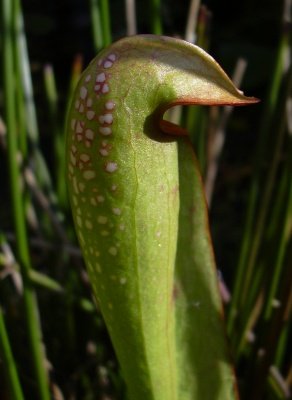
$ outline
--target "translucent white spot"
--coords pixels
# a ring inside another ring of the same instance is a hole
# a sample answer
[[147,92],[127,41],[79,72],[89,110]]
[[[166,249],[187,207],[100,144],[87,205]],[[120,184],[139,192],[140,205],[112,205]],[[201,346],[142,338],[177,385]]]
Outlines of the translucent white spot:
[[84,153],[83,152],[80,156],[80,160],[86,163],[87,162],[90,160],[90,156],[88,154]]
[[88,119],[88,120],[92,120],[94,118],[95,114],[95,112],[91,110],[87,111],[86,115]]
[[105,199],[104,198],[102,195],[99,195],[95,198],[97,198],[97,201],[101,203],[104,202]]
[[106,162],[105,169],[106,171],[110,173],[111,173],[115,172],[118,168],[118,166],[116,162],[108,162],[107,164]]
[[103,61],[103,59],[99,59],[97,63],[100,67],[101,66]]
[[98,216],[97,221],[98,223],[102,224],[106,224],[108,220],[109,219],[105,216]]
[[86,138],[90,140],[93,140],[94,136],[94,134],[93,130],[89,129],[86,129],[85,134]]
[[79,111],[81,113],[85,112],[84,111],[84,105],[82,104],[80,104]]
[[80,103],[79,99],[78,98],[75,102],[75,108],[76,110],[79,109]]
[[79,195],[79,190],[78,188],[76,176],[74,176],[73,179],[73,189],[77,195],[78,193]]
[[108,150],[103,148],[102,147],[99,151],[102,156],[108,156],[109,154]]
[[113,184],[111,187],[112,192],[113,191],[116,191],[117,187],[117,185]]
[[103,147],[106,147],[108,143],[108,141],[107,140],[103,140],[101,143]]
[[93,103],[93,102],[92,98],[88,98],[86,103],[87,107],[91,107]]
[[87,262],[87,265],[88,269],[92,270],[93,268],[92,264],[89,262]]
[[72,119],[71,122],[71,129],[74,130],[75,130],[76,119]]
[[108,136],[106,135],[111,135],[112,131],[110,127],[101,127],[100,126],[99,131],[102,135]]
[[156,233],[156,237],[160,237],[161,236],[161,232],[159,231],[157,232]]
[[94,89],[97,91],[99,91],[101,87],[101,86],[102,85],[99,84],[95,85]]
[[73,195],[72,198],[73,203],[76,207],[78,205],[78,201],[77,197]]
[[103,124],[105,123],[110,124],[113,122],[113,117],[111,113],[108,113],[106,114],[98,116],[100,117],[98,118],[100,123]]
[[104,236],[108,236],[109,234],[109,232],[105,230],[103,230],[102,232],[101,230],[101,235]]
[[106,78],[106,76],[104,72],[100,73],[96,76],[96,82],[103,83],[101,82],[105,82]]
[[281,306],[281,301],[275,298],[272,300],[272,307],[275,308],[280,308]]
[[107,68],[111,68],[113,64],[110,60],[106,60],[103,65],[105,69],[106,68],[107,70]]
[[82,227],[83,223],[82,225],[82,220],[80,216],[78,215],[77,214],[76,219],[77,224],[81,229]]
[[91,221],[89,220],[85,220],[85,225],[87,229],[92,230],[93,229],[93,225]]
[[115,215],[121,215],[121,209],[119,208],[113,208],[112,210]]
[[80,242],[84,244],[85,242],[84,236],[83,235],[81,231],[80,232],[79,230],[78,235]]
[[110,247],[108,250],[109,253],[114,256],[117,255],[117,248],[115,247]]
[[83,127],[80,121],[77,121],[77,123],[75,129],[76,129],[75,131],[78,135],[78,133],[82,133],[83,131]]
[[105,94],[109,92],[109,88],[108,84],[105,83],[102,88],[102,90],[101,90],[103,94]]
[[87,91],[88,92],[85,86],[82,86],[80,90],[80,95],[81,99],[85,99],[87,95]]
[[83,192],[85,188],[85,184],[83,182],[79,182],[78,185],[80,191]]
[[73,164],[69,164],[68,168],[70,173],[73,174],[74,170],[74,169],[72,165]]
[[89,82],[91,79],[91,75],[90,74],[86,76],[85,81],[85,82]]
[[90,199],[90,203],[94,206],[97,206],[97,202],[95,198],[91,197]]
[[265,356],[266,354],[266,349],[263,348],[259,348],[257,355],[261,358]]
[[113,53],[112,53],[106,58],[112,61],[113,63],[116,59],[116,55]]
[[70,160],[73,165],[76,166],[76,158],[72,152],[70,152]]
[[94,251],[93,247],[90,246],[89,249],[89,253],[92,254],[94,253]]
[[121,278],[120,279],[120,284],[122,285],[126,284],[127,280],[127,279],[123,277]]
[[108,110],[113,110],[115,106],[115,103],[112,101],[110,100],[105,103],[105,108]]
[[119,227],[119,229],[123,231],[125,229],[125,225],[124,224],[120,224]]
[[83,175],[84,179],[89,180],[94,179],[96,175],[94,171],[92,170],[87,170],[83,172]]

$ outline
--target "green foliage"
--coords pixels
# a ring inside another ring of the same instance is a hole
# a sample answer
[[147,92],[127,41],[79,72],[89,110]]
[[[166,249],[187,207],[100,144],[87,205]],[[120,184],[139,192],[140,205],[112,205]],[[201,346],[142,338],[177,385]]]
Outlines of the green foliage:
[[[101,52],[83,73],[77,86],[68,115],[66,149],[68,186],[75,224],[94,292],[108,328],[119,359],[131,399],[190,399],[209,398],[210,392],[218,399],[235,398],[233,373],[228,357],[221,317],[222,312],[212,249],[209,238],[207,213],[199,171],[190,143],[184,139],[174,137],[181,134],[179,128],[158,118],[172,104],[239,105],[253,103],[256,99],[245,97],[238,92],[214,60],[199,48],[177,39],[152,35],[140,35],[120,40]],[[207,379],[202,379],[200,371],[212,366]],[[189,306],[198,302],[198,310]],[[200,337],[208,331],[203,342]]]

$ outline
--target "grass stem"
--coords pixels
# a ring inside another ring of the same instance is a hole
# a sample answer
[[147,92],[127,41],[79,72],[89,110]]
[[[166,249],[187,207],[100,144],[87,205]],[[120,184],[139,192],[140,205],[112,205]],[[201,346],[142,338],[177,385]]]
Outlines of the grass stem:
[[14,76],[15,66],[12,35],[13,29],[13,4],[8,0],[2,0],[3,53],[3,61],[5,116],[7,131],[7,148],[8,168],[10,176],[10,188],[16,238],[17,255],[21,270],[24,286],[23,293],[23,297],[27,330],[34,367],[35,376],[40,400],[49,400],[50,396],[48,386],[48,381],[44,365],[44,356],[42,347],[41,332],[38,317],[38,307],[34,291],[29,278],[31,264],[23,205],[22,201],[21,176],[20,171],[16,116]]

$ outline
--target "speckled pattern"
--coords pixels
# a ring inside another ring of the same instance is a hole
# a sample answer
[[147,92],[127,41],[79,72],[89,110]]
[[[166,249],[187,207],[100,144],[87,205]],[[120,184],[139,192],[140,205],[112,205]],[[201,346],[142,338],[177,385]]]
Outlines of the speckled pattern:
[[[191,400],[204,397],[204,390],[209,391],[209,383],[203,390],[200,377],[193,374],[193,366],[188,354],[194,350],[183,346],[184,356],[177,358],[176,333],[181,337],[190,337],[199,334],[192,327],[199,325],[204,333],[218,327],[219,336],[224,342],[224,333],[218,319],[220,299],[216,290],[216,275],[205,215],[206,210],[199,176],[193,153],[186,140],[172,136],[180,133],[176,126],[158,123],[158,114],[173,104],[244,104],[248,101],[233,85],[215,61],[199,48],[176,39],[146,35],[123,39],[104,50],[94,59],[82,75],[74,94],[67,122],[67,174],[69,194],[76,229],[95,297],[102,312],[126,380],[130,400]],[[221,369],[207,367],[209,378],[215,380],[222,374],[223,379],[233,382],[232,372],[226,359]],[[217,350],[217,342],[212,344],[212,334],[198,348],[208,365],[213,365],[212,348]],[[184,184],[186,195],[182,202],[179,173],[178,149],[185,154],[179,165],[190,177]],[[176,288],[190,285],[190,294],[196,286],[200,290],[207,284],[203,302],[197,292],[193,298],[187,298]],[[174,291],[175,268],[187,270],[181,276]],[[178,237],[181,222],[188,228],[189,236]],[[192,183],[197,185],[199,205],[194,202]],[[193,210],[200,210],[200,235],[193,234],[198,228],[198,219]],[[197,269],[197,254],[203,267],[200,279]],[[189,304],[200,304],[200,313],[194,313]],[[224,393],[218,400],[229,400],[235,398]],[[177,385],[177,362],[182,379]],[[174,322],[178,315],[182,322],[176,326]],[[208,319],[200,319],[208,309]],[[200,388],[200,397],[193,396]],[[183,280],[193,274],[192,279]],[[190,247],[197,250],[190,253]],[[220,355],[225,360],[225,353]],[[165,132],[173,135],[165,136]]]

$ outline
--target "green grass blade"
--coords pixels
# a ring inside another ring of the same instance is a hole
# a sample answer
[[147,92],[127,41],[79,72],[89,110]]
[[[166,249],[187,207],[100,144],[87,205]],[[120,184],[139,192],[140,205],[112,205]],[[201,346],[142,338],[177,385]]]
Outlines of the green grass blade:
[[8,168],[10,176],[10,187],[16,237],[17,255],[20,263],[24,286],[23,295],[28,334],[32,355],[32,359],[34,364],[36,381],[38,386],[39,396],[40,400],[49,400],[50,396],[49,393],[46,373],[44,369],[44,363],[43,352],[41,346],[41,335],[38,320],[38,308],[34,292],[29,279],[29,273],[31,266],[23,205],[22,201],[21,178],[19,164],[19,155],[17,135],[17,119],[14,94],[15,93],[14,78],[15,65],[13,57],[13,45],[12,36],[13,28],[12,5],[9,0],[3,0],[2,4],[3,54],[3,72],[5,111],[5,117],[7,128],[7,148]]
[[41,186],[45,188],[49,195],[52,201],[55,197],[53,192],[50,174],[43,156],[39,149],[39,131],[36,107],[34,100],[34,95],[32,79],[30,69],[30,63],[26,38],[23,18],[21,4],[20,0],[14,0],[14,21],[16,28],[14,46],[15,44],[16,64],[19,69],[18,73],[21,81],[18,90],[20,90],[23,102],[22,107],[23,108],[22,112],[25,116],[25,127],[27,136],[26,140],[28,141],[30,149],[32,149],[30,155],[36,165],[36,172]]
[[100,0],[100,14],[102,31],[103,43],[103,47],[107,46],[112,43],[111,27],[110,12],[109,5],[109,1],[107,0]]
[[98,0],[90,0],[89,5],[90,3],[90,11],[91,25],[93,41],[94,49],[95,53],[97,53],[102,49],[104,41],[103,39],[102,26],[100,11],[99,2]]
[[22,390],[20,381],[18,375],[17,368],[12,352],[9,339],[8,333],[6,329],[3,312],[0,306],[0,350],[1,362],[3,363],[6,375],[6,377],[10,393],[10,400],[24,400],[24,396]]
[[58,110],[58,97],[56,84],[55,79],[54,71],[51,65],[46,65],[44,69],[44,78],[46,93],[48,108],[48,112],[50,119],[50,126],[53,133],[54,131],[53,141],[54,139],[54,147],[55,169],[56,173],[55,177],[56,181],[56,191],[59,204],[63,210],[66,208],[67,202],[67,190],[65,182],[65,171],[64,148],[65,145],[63,132],[61,128],[59,120],[60,120]]
[[[286,100],[290,93],[292,82],[292,71],[291,67],[285,82],[285,93],[283,94],[278,117],[280,122],[277,130],[276,131],[275,140],[273,144],[273,154],[271,155],[269,167],[262,191],[260,202],[260,207],[254,229],[253,236],[253,242],[251,242],[249,259],[246,266],[245,277],[245,281],[242,288],[242,291],[248,292],[250,297],[250,291],[256,290],[249,287],[253,285],[252,279],[255,273],[258,256],[260,250],[265,242],[265,234],[267,223],[267,217],[268,217],[272,201],[272,197],[274,189],[277,184],[277,172],[281,161],[282,153],[281,153],[286,131]],[[251,310],[247,307],[245,307],[240,316],[240,326],[243,327],[238,337],[239,341],[234,340],[236,352],[238,356],[242,350],[245,342],[246,332],[246,324],[249,317],[248,315]],[[279,272],[276,267],[281,268],[282,263],[278,264],[274,261],[276,263],[273,271],[273,279],[277,280],[277,275]],[[260,282],[265,282],[264,278],[265,270],[263,268],[262,270],[263,277]],[[256,291],[260,292],[260,287],[258,287]],[[279,254],[280,259],[283,258]],[[248,299],[247,297],[246,303],[248,303]]]
[[164,32],[163,31],[161,19],[161,7],[160,0],[150,0],[150,15],[151,31],[153,34],[160,35]]
[[[254,225],[257,219],[256,214],[261,191],[262,169],[265,160],[265,156],[267,149],[267,144],[269,143],[268,136],[271,133],[269,129],[275,114],[276,106],[282,80],[284,59],[288,46],[288,39],[287,35],[283,35],[279,44],[278,52],[276,59],[273,75],[267,97],[265,110],[263,116],[262,124],[260,129],[258,142],[254,157],[254,162],[253,175],[250,188],[248,200],[247,211],[239,258],[235,280],[231,305],[229,310],[228,321],[228,331],[231,335],[240,307],[245,301],[247,293],[246,289],[251,280],[251,273],[248,274],[248,279],[246,279],[246,270],[248,262],[250,262],[250,249],[252,245]],[[243,285],[245,289],[243,293],[242,290]]]

